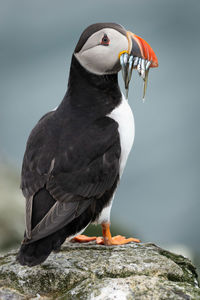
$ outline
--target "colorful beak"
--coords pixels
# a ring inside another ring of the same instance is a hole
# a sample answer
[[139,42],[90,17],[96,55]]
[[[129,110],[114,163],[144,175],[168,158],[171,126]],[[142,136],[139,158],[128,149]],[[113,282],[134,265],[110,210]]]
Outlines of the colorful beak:
[[144,100],[146,92],[148,77],[149,69],[152,68],[158,67],[158,60],[153,50],[149,44],[143,39],[140,37],[129,31],[127,32],[128,44],[128,49],[127,51],[123,51],[119,54],[120,58],[120,61],[122,69],[122,73],[125,85],[126,94],[126,98],[128,98],[128,93],[129,83],[131,79],[132,74],[132,70],[135,68],[143,79],[144,84],[143,95],[143,100]]

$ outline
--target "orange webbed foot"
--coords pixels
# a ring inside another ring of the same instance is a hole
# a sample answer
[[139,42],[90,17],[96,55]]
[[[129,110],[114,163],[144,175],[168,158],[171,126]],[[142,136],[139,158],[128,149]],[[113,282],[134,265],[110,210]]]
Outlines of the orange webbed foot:
[[76,236],[70,241],[74,242],[85,243],[96,240],[98,238],[96,237],[89,237],[85,235],[78,235]]
[[123,236],[119,235],[112,237],[110,231],[110,223],[102,223],[102,227],[103,237],[99,237],[93,236],[94,237],[89,237],[85,235],[78,235],[74,237],[71,241],[72,242],[86,243],[88,242],[95,241],[96,239],[96,243],[100,245],[123,245],[132,242],[139,243],[140,241],[139,239],[133,238],[126,238]]
[[108,239],[105,236],[104,238],[98,237],[96,240],[97,244],[106,245],[122,245],[132,242],[139,243],[140,241],[139,239],[133,238],[125,238],[124,236],[118,235],[113,237],[112,237]]
[[132,242],[140,243],[139,242],[141,241],[139,239],[131,238],[126,239],[124,236],[119,235],[112,237],[110,231],[110,223],[102,223],[102,228],[103,238],[97,238],[97,244],[112,245],[121,245],[126,244]]

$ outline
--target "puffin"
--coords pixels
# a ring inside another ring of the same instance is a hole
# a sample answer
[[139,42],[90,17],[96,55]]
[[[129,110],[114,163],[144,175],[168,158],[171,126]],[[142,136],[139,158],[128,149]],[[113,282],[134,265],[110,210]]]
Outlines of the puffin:
[[[58,251],[65,241],[84,242],[95,240],[97,244],[112,245],[121,245],[131,242],[140,242],[135,238],[126,238],[119,235],[112,238],[110,230],[110,212],[116,190],[124,170],[134,139],[135,131],[133,114],[128,102],[128,90],[133,70],[136,69],[143,80],[144,84],[143,99],[145,95],[149,70],[158,66],[158,60],[153,50],[145,40],[116,23],[97,23],[89,26],[83,31],[72,55],[67,91],[59,106],[55,109],[45,114],[38,122],[31,132],[26,145],[21,174],[21,189],[26,201],[25,215],[26,225],[24,237],[17,255],[17,260],[21,265],[34,266],[43,263],[52,251]],[[81,234],[90,223],[102,225],[102,237],[88,237]],[[118,82],[118,74],[121,70],[125,87],[125,97],[120,89]]]

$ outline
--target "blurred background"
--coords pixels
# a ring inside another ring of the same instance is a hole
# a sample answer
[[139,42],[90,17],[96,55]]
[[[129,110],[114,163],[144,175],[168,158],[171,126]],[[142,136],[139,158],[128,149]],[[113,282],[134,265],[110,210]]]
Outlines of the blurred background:
[[[116,22],[147,40],[158,56],[159,68],[150,71],[146,102],[142,104],[142,80],[134,70],[130,86],[129,101],[134,113],[136,128],[135,142],[112,209],[113,232],[139,237],[143,242],[152,242],[190,257],[196,265],[200,266],[200,161],[199,157],[200,149],[200,117],[199,81],[200,59],[200,0],[194,0],[129,0],[74,1],[56,0],[37,0],[33,1],[21,0],[0,0],[0,251],[5,251],[11,247],[19,245],[24,229],[24,201],[20,189],[20,172],[26,141],[31,130],[42,115],[59,104],[66,92],[71,56],[81,33],[90,24],[98,22]],[[123,86],[120,73],[120,84],[123,91]]]

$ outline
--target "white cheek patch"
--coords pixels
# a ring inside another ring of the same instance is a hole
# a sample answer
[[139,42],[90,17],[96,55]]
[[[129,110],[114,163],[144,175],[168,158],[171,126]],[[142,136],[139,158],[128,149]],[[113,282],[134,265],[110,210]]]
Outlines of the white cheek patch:
[[113,53],[110,48],[110,46],[104,46],[100,45],[95,47],[94,47],[87,50],[82,53],[79,57],[79,61],[82,65],[85,68],[91,72],[97,74],[103,74],[108,70],[112,69],[112,65],[113,67],[115,65],[117,61],[117,57],[113,57]]
[[[110,74],[116,72],[114,68],[119,59],[119,54],[120,52],[128,49],[128,39],[122,34],[116,30],[109,28],[105,28],[95,33],[90,37],[82,48],[78,53],[74,53],[76,57],[82,66],[89,71],[93,73],[101,75],[106,74]],[[102,38],[106,33],[110,41],[109,45],[105,46],[100,44]]]

